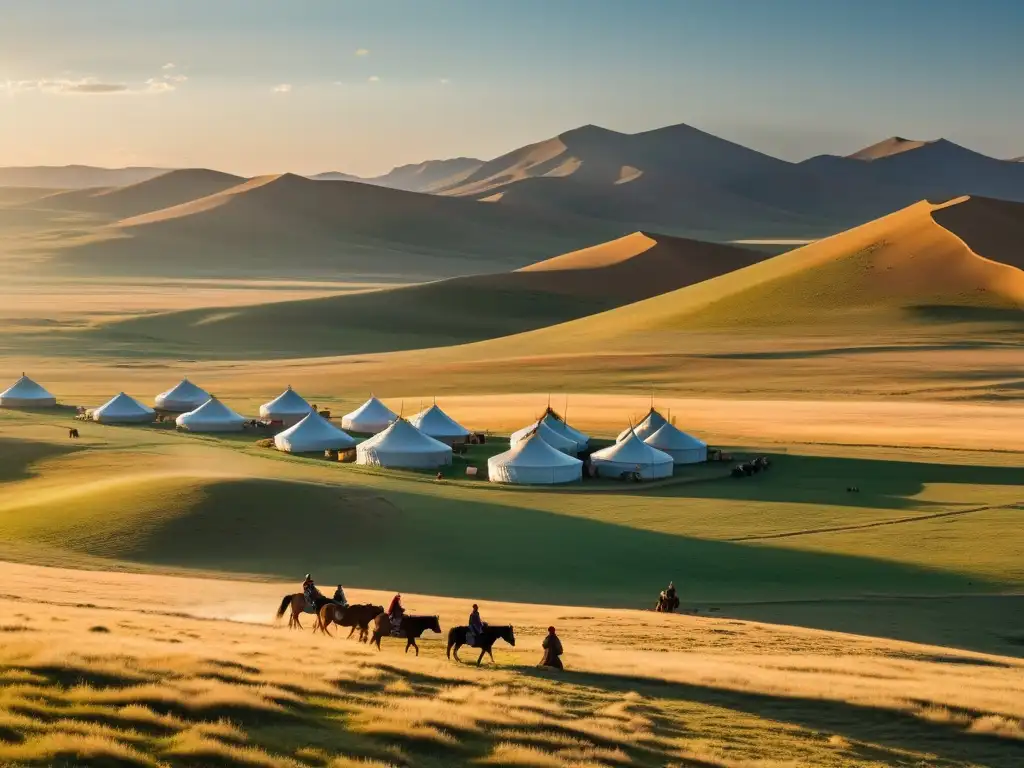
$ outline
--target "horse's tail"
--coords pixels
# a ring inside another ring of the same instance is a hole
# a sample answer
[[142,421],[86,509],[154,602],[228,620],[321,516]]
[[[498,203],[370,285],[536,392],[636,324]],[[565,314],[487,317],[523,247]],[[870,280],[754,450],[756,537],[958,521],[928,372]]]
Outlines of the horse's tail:
[[451,657],[451,651],[456,642],[456,627],[452,627],[449,631],[448,635],[446,656],[450,659]]
[[292,596],[287,594],[283,599],[278,610],[276,614],[276,619],[279,619],[283,616],[291,602]]

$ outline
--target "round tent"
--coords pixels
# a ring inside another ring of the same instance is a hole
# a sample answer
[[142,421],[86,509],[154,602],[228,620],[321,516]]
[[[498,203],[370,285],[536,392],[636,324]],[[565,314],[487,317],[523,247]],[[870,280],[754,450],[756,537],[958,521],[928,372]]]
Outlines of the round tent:
[[357,463],[364,465],[401,468],[434,468],[452,463],[452,447],[424,434],[403,418],[397,418],[390,426],[357,446]]
[[198,409],[212,397],[204,390],[190,382],[185,378],[172,388],[156,396],[155,405],[157,409],[173,412],[184,413]]
[[671,456],[677,465],[699,463],[707,461],[707,444],[700,440],[678,429],[668,422],[643,441],[648,445]]
[[300,453],[322,452],[328,450],[346,450],[355,446],[356,442],[352,437],[316,413],[310,412],[306,417],[293,426],[275,436],[274,440],[276,449],[287,452]]
[[276,398],[260,406],[259,411],[261,418],[272,421],[281,421],[284,425],[289,426],[296,424],[312,412],[312,406],[289,386],[286,390]]
[[56,398],[44,388],[24,374],[11,386],[0,394],[0,407],[25,408],[41,408],[52,407],[56,405]]
[[635,426],[622,431],[615,441],[620,442],[625,440],[633,431],[641,441],[644,440],[668,422],[663,416],[652,407],[644,419]]
[[567,422],[549,406],[542,420],[549,427],[563,436],[575,441],[580,452],[587,449],[590,440],[589,436],[567,424]]
[[671,456],[646,444],[631,430],[629,435],[623,440],[607,448],[597,451],[591,455],[592,464],[598,476],[618,479],[626,472],[636,472],[644,479],[655,479],[669,477],[673,474],[674,463]]
[[492,457],[488,460],[488,475],[490,481],[499,483],[543,485],[576,482],[581,480],[583,462],[556,449],[541,438],[537,431],[534,431],[508,451]]
[[534,433],[540,436],[544,441],[557,450],[574,458],[578,452],[578,446],[577,442],[554,430],[545,422],[541,420],[519,430],[510,436],[510,445],[514,447]]
[[435,404],[410,418],[409,422],[423,433],[439,441],[449,445],[455,445],[465,443],[471,432],[451,418]]
[[234,432],[243,430],[246,419],[233,411],[216,398],[211,396],[204,404],[192,411],[179,415],[176,420],[176,426],[194,432]]
[[379,400],[374,395],[354,411],[345,415],[342,419],[342,428],[348,430],[365,434],[376,434],[388,428],[398,417]]
[[92,411],[91,418],[97,422],[107,424],[148,423],[155,419],[155,411],[137,400],[121,392],[103,405]]

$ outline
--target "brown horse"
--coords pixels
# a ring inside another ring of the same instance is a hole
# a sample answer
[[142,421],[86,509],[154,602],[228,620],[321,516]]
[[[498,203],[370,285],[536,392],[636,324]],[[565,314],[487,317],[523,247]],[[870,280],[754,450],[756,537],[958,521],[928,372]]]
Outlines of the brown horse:
[[303,593],[297,593],[284,596],[276,614],[277,621],[282,617],[290,605],[291,613],[288,624],[289,629],[294,628],[302,629],[303,628],[299,619],[300,615],[304,613],[316,614],[316,610],[310,607]]
[[[406,654],[410,647],[415,648],[417,657],[420,649],[415,641],[428,629],[440,635],[441,631],[438,616],[426,616],[404,615],[401,620],[400,628],[394,636],[406,638],[407,642],[405,649]],[[392,626],[389,614],[383,612],[373,619],[373,635],[370,642],[380,650],[380,642],[383,636],[392,636]]]
[[370,622],[384,611],[383,606],[367,604],[357,605],[350,605],[346,609],[335,603],[328,603],[321,607],[318,617],[318,622],[315,628],[326,634],[330,635],[328,628],[332,622],[340,627],[347,626],[352,627],[347,638],[351,638],[356,629],[360,629],[359,642],[367,642]]
[[665,592],[662,592],[659,597],[654,610],[657,612],[663,612],[672,613],[679,609],[680,603],[678,596],[674,596],[670,599]]

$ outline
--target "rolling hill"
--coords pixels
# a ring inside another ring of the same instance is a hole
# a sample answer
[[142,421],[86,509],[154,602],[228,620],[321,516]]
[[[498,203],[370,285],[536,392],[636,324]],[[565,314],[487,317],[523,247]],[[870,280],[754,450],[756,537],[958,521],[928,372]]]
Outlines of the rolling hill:
[[864,339],[880,333],[898,333],[909,324],[937,327],[944,323],[986,322],[1017,331],[1024,329],[1024,252],[1018,247],[1024,235],[1024,204],[965,197],[943,204],[919,203],[862,226],[728,274],[608,312],[467,349],[477,359],[563,350],[661,348],[676,349],[681,343],[677,334],[724,331],[776,335],[844,333]]
[[7,167],[0,168],[0,187],[38,187],[50,189],[78,189],[121,186],[140,182],[165,173],[170,169],[143,167],[133,167],[113,169],[79,165],[67,166],[41,166]]
[[[468,200],[438,197],[352,182],[320,182],[289,174],[259,177],[225,188],[223,177],[207,178],[218,191],[175,205],[125,217],[89,241],[55,250],[49,267],[76,274],[106,274],[140,276],[328,276],[334,279],[400,277],[404,282],[509,269],[623,234],[622,227],[556,212],[510,210]],[[102,195],[104,200],[121,195],[118,191]],[[158,178],[149,184],[165,189]],[[129,199],[141,197],[136,187]]]
[[389,290],[243,307],[205,309],[148,316],[107,325],[89,334],[93,343],[104,341],[127,347],[199,356],[320,356],[442,346],[503,336],[562,322],[637,301],[753,264],[764,258],[763,254],[734,247],[635,232],[620,239],[556,257],[512,272],[456,278]]

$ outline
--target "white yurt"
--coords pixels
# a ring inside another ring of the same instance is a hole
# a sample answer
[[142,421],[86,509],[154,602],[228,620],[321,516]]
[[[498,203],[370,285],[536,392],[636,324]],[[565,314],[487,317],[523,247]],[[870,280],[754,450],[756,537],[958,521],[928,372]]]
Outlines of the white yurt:
[[514,447],[534,433],[538,435],[546,442],[557,450],[575,458],[578,452],[578,442],[552,429],[545,421],[541,420],[519,430],[510,436],[510,445]]
[[560,451],[549,445],[535,430],[508,451],[492,457],[488,460],[488,474],[490,482],[516,484],[544,485],[576,482],[581,480],[583,462]]
[[549,407],[546,412],[542,420],[549,427],[563,436],[575,441],[579,452],[587,449],[590,440],[589,436],[567,424],[567,423],[562,417]]
[[439,441],[449,445],[457,445],[465,443],[470,434],[468,430],[449,416],[434,403],[430,408],[424,410],[410,418],[409,422],[423,433]]
[[633,430],[624,440],[607,448],[594,452],[591,456],[592,464],[598,476],[619,479],[624,472],[638,472],[643,479],[655,479],[669,477],[673,474],[674,463],[671,456],[644,443]]
[[699,463],[707,461],[707,444],[699,439],[680,430],[670,423],[667,423],[643,441],[648,445],[669,454],[677,465]]
[[644,440],[668,422],[661,414],[652,407],[644,419],[639,422],[635,427],[628,428],[620,433],[617,438],[617,442],[624,441],[633,431],[640,440]]
[[316,413],[310,412],[306,417],[293,426],[274,437],[275,446],[278,450],[294,453],[303,453],[322,452],[328,450],[346,450],[355,446],[356,442],[352,437]]
[[44,388],[24,374],[12,385],[0,394],[0,407],[23,408],[41,408],[52,407],[56,405],[56,398]]
[[342,429],[365,434],[376,434],[388,428],[399,417],[374,396],[372,397],[354,411],[345,415],[342,419]]
[[99,423],[110,424],[148,423],[154,421],[156,415],[154,410],[135,399],[121,392],[98,408],[94,409],[91,413],[91,419]]
[[287,389],[276,398],[260,406],[259,412],[262,419],[273,421],[280,421],[286,426],[297,424],[313,411],[312,406],[288,385]]
[[175,422],[177,427],[194,432],[234,432],[243,430],[246,419],[235,412],[216,398],[211,396],[205,403],[196,409],[178,416]]
[[386,467],[427,469],[452,464],[452,447],[422,433],[404,418],[397,418],[390,426],[357,446],[357,464]]
[[196,410],[210,400],[211,396],[204,390],[190,382],[185,378],[172,388],[156,396],[154,402],[157,409],[173,412],[184,413]]

